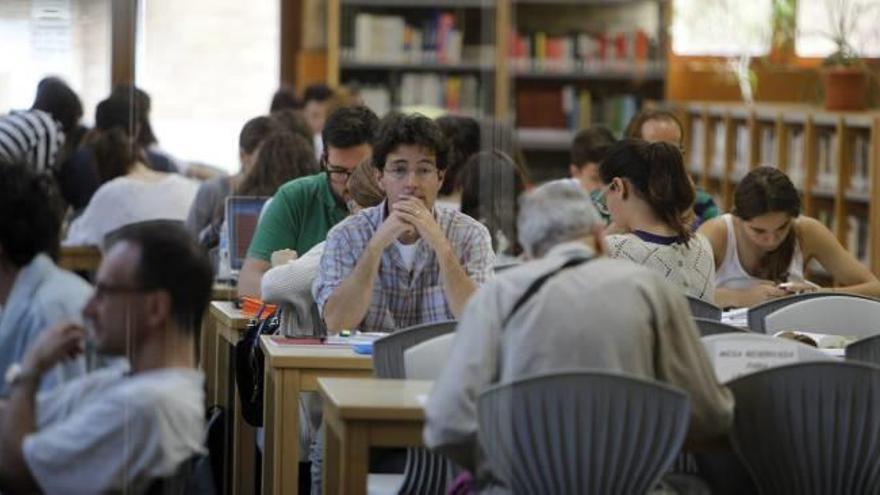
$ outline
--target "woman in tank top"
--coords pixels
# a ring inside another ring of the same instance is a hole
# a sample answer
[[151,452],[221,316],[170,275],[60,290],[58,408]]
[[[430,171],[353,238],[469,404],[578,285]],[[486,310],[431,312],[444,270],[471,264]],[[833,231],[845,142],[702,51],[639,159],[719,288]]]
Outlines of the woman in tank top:
[[[798,192],[785,174],[773,167],[758,167],[745,176],[735,190],[733,212],[705,223],[699,230],[709,239],[714,253],[716,269],[716,303],[723,307],[750,307],[767,300],[798,292],[821,290],[846,292],[880,297],[880,282],[867,267],[857,261],[820,221],[800,215],[801,207]],[[837,287],[821,288],[805,280],[804,271],[806,264],[814,258],[832,275]]]

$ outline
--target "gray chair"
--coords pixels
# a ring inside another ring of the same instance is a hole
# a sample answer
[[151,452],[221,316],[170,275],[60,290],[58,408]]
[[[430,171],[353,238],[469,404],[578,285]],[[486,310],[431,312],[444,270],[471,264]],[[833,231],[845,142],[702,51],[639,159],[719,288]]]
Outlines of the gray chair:
[[721,320],[722,313],[722,309],[704,300],[691,296],[687,296],[688,303],[693,317],[698,318],[704,318],[719,321]]
[[[404,355],[407,349],[434,338],[453,332],[457,324],[454,320],[415,326],[400,330],[377,340],[373,344],[374,375],[378,378],[400,379],[406,377]],[[404,478],[397,493],[404,494],[444,495],[452,472],[452,467],[447,459],[422,448],[411,448],[406,451],[406,466],[404,472]]]
[[748,333],[748,331],[742,328],[726,324],[713,319],[694,317],[695,321],[701,337],[727,333]]
[[880,301],[874,299],[839,295],[835,294],[792,303],[769,314],[764,319],[765,331],[769,334],[786,330],[792,330],[858,337],[866,337],[880,333]]
[[802,363],[766,370],[736,379],[728,384],[735,397],[735,415],[731,438],[734,449],[746,466],[762,494],[837,495],[880,493],[880,379],[880,369],[868,364],[842,361]]
[[845,355],[846,359],[871,363],[876,365],[880,365],[880,335],[877,335],[869,337],[863,338],[848,345],[845,349]]
[[671,466],[683,442],[689,422],[690,408],[687,393],[665,384],[621,374],[585,371],[565,371],[557,373],[544,374],[489,388],[478,398],[479,438],[494,474],[506,483],[513,494],[634,494],[647,492]]
[[792,304],[807,300],[823,297],[833,296],[875,300],[870,297],[846,293],[832,293],[814,292],[810,293],[797,294],[767,301],[748,309],[748,325],[752,332],[761,333],[767,333],[765,323],[765,318],[770,314],[780,309]]

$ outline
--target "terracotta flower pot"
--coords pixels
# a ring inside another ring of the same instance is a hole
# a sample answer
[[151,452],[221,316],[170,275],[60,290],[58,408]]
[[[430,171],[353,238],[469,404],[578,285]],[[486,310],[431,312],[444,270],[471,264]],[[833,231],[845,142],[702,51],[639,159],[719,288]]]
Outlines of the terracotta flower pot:
[[851,111],[865,110],[866,104],[868,77],[863,69],[850,67],[832,66],[824,69],[822,73],[826,109],[842,111],[846,110]]

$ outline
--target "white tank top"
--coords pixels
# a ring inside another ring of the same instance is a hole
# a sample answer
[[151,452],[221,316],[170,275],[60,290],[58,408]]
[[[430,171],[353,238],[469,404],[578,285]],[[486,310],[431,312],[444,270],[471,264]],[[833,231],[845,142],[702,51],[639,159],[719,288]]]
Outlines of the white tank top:
[[[738,253],[732,213],[721,215],[725,222],[727,230],[726,240],[726,248],[722,264],[716,271],[715,277],[716,283],[716,288],[737,289],[748,289],[762,280],[752,276],[746,272],[741,263]],[[797,240],[795,240],[794,250],[791,263],[789,267],[787,282],[804,282],[804,259]]]

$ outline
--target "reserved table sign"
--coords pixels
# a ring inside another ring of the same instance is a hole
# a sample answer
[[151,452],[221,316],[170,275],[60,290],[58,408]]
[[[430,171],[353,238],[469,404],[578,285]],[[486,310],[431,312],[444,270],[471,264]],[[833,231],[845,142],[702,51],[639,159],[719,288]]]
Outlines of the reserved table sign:
[[718,380],[722,383],[729,381],[743,375],[769,368],[799,362],[799,356],[798,349],[790,343],[782,341],[778,343],[770,342],[720,342],[715,344],[714,350],[709,357],[713,362]]

